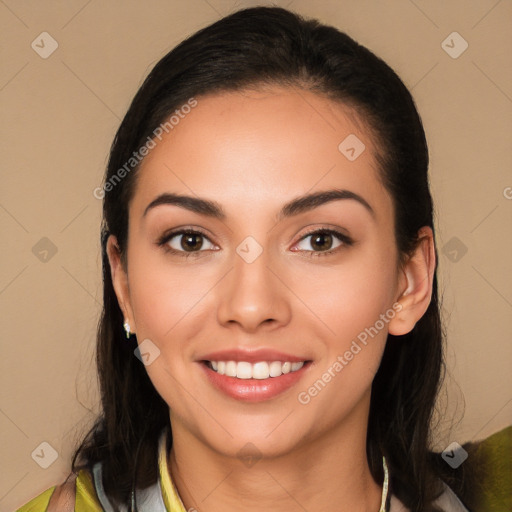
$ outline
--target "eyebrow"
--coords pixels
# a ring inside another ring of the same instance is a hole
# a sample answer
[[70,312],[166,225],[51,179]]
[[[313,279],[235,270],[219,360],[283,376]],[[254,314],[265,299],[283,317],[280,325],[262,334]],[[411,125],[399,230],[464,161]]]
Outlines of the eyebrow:
[[[369,203],[361,196],[351,191],[342,189],[333,189],[331,190],[316,192],[298,197],[285,204],[282,208],[277,217],[277,221],[309,211],[327,203],[337,200],[354,200],[361,204],[375,218],[375,212]],[[143,217],[147,214],[149,210],[161,205],[172,205],[180,207],[196,213],[221,220],[225,220],[226,215],[221,205],[217,202],[200,198],[172,193],[163,193],[155,198],[144,210]]]

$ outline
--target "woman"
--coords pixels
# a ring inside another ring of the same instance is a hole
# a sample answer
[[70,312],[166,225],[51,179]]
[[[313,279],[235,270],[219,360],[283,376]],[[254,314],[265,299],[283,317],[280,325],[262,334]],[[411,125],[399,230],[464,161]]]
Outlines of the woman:
[[241,10],[197,32],[170,52],[155,66],[136,95],[115,137],[103,187],[94,192],[105,201],[102,231],[104,307],[98,330],[97,358],[103,413],[75,453],[69,484],[49,489],[20,511],[47,509],[64,510],[76,502],[76,510],[199,510],[416,511],[467,510],[441,479],[429,449],[430,423],[442,370],[442,333],[438,301],[432,201],[428,183],[428,151],[422,124],[409,91],[387,64],[340,31],[276,7]]

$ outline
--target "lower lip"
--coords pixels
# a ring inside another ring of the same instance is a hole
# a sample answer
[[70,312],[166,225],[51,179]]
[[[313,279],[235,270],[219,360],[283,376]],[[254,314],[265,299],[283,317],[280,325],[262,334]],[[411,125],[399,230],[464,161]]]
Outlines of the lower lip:
[[240,379],[220,374],[210,368],[203,362],[200,363],[207,377],[215,387],[227,395],[238,400],[249,402],[259,402],[271,399],[289,389],[297,383],[310,366],[309,360],[298,370],[276,377],[270,377],[266,379]]

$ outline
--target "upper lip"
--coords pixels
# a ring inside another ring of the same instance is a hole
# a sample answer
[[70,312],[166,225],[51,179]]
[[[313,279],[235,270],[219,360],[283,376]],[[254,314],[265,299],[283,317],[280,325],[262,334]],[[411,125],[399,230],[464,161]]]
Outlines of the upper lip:
[[296,356],[268,348],[261,348],[250,350],[242,349],[231,349],[212,352],[200,357],[199,360],[205,361],[234,361],[238,362],[243,361],[253,363],[264,361],[298,362],[308,361],[308,358]]

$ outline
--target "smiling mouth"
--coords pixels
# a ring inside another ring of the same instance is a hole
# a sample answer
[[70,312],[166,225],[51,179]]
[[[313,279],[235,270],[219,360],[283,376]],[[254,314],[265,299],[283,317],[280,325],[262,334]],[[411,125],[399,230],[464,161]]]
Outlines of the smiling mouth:
[[295,372],[311,361],[292,362],[270,361],[262,361],[254,363],[243,361],[203,361],[208,368],[221,375],[238,379],[265,379],[279,377],[286,374]]

